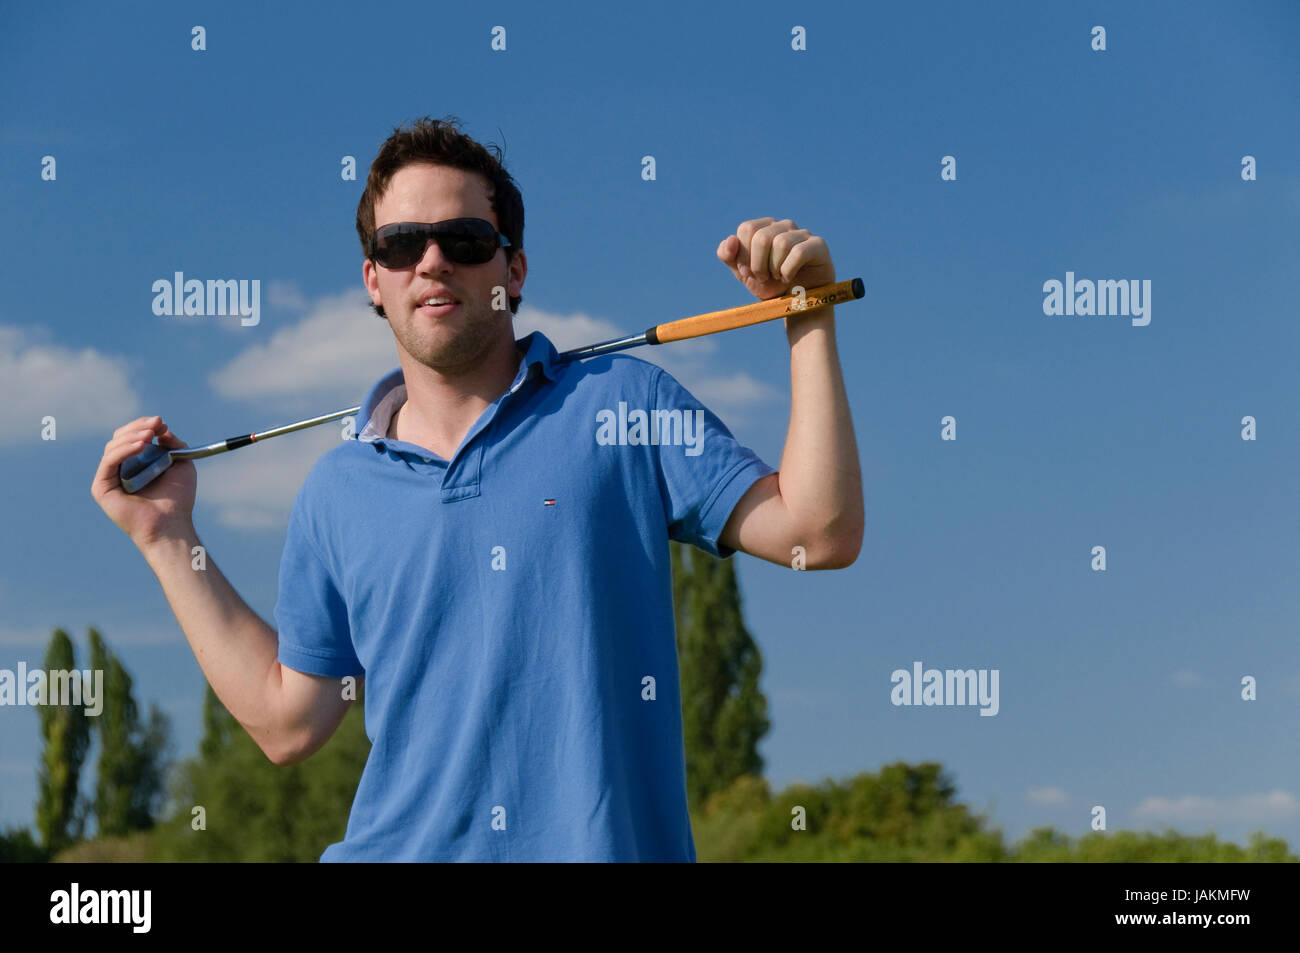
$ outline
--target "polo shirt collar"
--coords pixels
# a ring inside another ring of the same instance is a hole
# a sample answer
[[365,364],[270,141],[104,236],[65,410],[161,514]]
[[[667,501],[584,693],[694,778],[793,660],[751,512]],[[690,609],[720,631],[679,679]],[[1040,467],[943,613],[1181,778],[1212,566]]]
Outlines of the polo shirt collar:
[[[407,399],[403,373],[400,366],[382,377],[369,391],[362,403],[358,418],[361,425],[356,439],[371,443],[386,439],[392,417]],[[510,388],[512,393],[521,386],[534,366],[540,367],[539,373],[551,382],[557,380],[560,367],[557,350],[549,339],[539,330],[515,342],[526,351]]]
[[557,381],[561,363],[558,359],[558,353],[552,342],[539,331],[535,331],[517,342],[526,352],[514,384],[521,383],[528,370],[535,364],[541,366],[541,372],[549,381]]

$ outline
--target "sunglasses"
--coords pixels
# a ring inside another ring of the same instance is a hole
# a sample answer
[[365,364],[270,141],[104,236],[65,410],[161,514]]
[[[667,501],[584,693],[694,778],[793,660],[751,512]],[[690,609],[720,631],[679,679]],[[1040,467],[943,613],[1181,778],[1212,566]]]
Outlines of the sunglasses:
[[486,220],[474,218],[458,218],[430,224],[405,222],[386,225],[376,230],[369,243],[369,256],[378,264],[389,269],[399,269],[413,266],[422,259],[430,241],[436,241],[444,255],[457,264],[470,265],[486,263],[493,258],[498,247],[511,248],[511,241]]

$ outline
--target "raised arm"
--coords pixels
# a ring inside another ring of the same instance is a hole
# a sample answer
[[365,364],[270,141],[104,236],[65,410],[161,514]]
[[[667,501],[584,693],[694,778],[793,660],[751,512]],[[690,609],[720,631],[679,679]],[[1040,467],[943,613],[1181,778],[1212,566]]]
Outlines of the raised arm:
[[[802,548],[805,569],[842,569],[855,562],[863,541],[865,520],[860,463],[835,339],[833,307],[786,319],[787,338],[791,349],[791,414],[779,472],[758,480],[736,505],[720,538],[727,546],[784,566],[792,566],[797,546]],[[718,247],[718,256],[761,301],[786,293],[795,285],[811,289],[837,280],[825,241],[787,220],[765,218],[746,221]]]

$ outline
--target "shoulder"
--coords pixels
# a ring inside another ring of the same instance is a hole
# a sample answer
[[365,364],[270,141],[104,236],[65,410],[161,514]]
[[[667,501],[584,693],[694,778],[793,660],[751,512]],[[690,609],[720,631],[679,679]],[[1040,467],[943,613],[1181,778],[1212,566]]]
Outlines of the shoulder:
[[357,482],[365,477],[364,463],[378,451],[375,446],[352,437],[327,450],[314,463],[297,494],[295,505],[318,506],[339,492],[340,488]]
[[658,385],[659,380],[667,374],[659,365],[630,355],[620,354],[609,354],[578,361],[572,361],[560,366],[557,382],[571,381],[576,386],[587,388],[612,388],[622,392],[633,391],[645,391]]

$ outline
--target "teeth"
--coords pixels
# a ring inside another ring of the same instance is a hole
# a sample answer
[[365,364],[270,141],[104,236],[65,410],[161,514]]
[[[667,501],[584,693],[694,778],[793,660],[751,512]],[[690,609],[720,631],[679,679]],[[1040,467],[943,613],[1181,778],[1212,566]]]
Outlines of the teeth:
[[424,304],[434,306],[453,303],[453,299],[445,298],[432,298],[425,301]]

